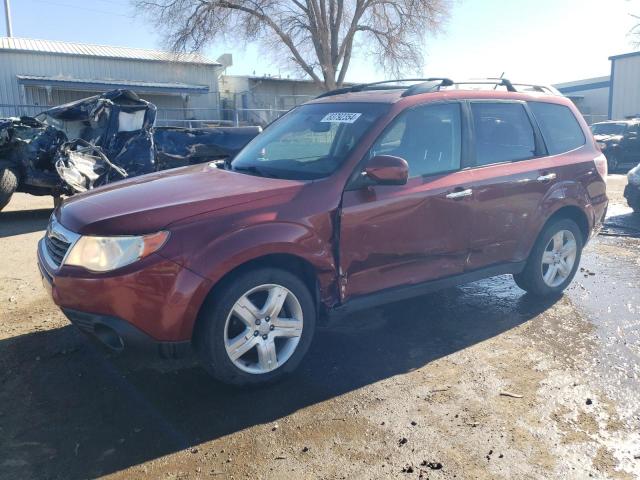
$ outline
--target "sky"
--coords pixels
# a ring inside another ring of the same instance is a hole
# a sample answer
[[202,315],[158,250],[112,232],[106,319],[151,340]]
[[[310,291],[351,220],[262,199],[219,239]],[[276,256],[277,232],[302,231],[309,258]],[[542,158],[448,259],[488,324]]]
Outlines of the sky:
[[[444,76],[456,79],[498,76],[502,74],[513,81],[549,84],[607,75],[610,71],[609,56],[636,50],[628,33],[634,22],[631,13],[640,15],[640,0],[454,0],[454,6],[444,32],[435,37],[427,37],[424,76]],[[146,48],[163,48],[162,37],[148,20],[136,14],[129,0],[11,0],[14,36]],[[227,70],[229,74],[286,75],[291,74],[269,63],[259,46],[217,43],[208,47],[203,53],[214,59],[223,53],[233,53],[234,65]],[[347,76],[347,81],[362,82],[385,79],[385,73],[374,66],[371,61],[356,53]],[[4,35],[4,21],[0,33]]]

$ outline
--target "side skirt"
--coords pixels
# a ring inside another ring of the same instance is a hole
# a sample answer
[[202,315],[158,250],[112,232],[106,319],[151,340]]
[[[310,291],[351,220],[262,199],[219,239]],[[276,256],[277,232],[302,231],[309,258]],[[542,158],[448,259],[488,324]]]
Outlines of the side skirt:
[[338,320],[354,312],[431,293],[440,290],[503,274],[517,274],[523,271],[527,261],[495,265],[465,273],[418,284],[396,287],[353,298],[327,312],[329,323]]

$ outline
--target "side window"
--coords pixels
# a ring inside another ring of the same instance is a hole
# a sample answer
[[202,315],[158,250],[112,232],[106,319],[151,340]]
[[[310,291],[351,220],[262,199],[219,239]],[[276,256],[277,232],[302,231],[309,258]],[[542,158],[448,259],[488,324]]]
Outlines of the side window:
[[535,157],[535,140],[533,128],[523,105],[516,103],[500,103],[479,102],[471,104],[476,140],[476,165],[486,165],[496,163],[529,159]]
[[586,140],[583,131],[575,117],[568,107],[561,105],[539,102],[530,102],[529,105],[538,123],[550,155],[554,155],[567,152],[575,149],[585,144]]
[[399,115],[378,139],[372,149],[371,156],[384,154],[397,156],[406,160],[409,165],[409,176],[414,177],[456,170],[460,168],[461,148],[461,120],[460,105],[455,103],[419,106],[408,110]]

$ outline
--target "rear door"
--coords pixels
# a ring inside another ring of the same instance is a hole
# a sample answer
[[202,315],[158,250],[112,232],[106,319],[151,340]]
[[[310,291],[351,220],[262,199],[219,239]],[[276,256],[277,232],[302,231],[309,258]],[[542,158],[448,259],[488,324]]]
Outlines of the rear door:
[[340,225],[340,254],[341,296],[343,300],[397,286],[414,284],[463,272],[468,248],[471,192],[465,187],[469,172],[463,170],[462,105],[457,102],[422,105],[403,111],[389,126],[376,142],[366,158],[381,154],[400,156],[407,161],[410,169],[408,182],[404,185],[377,185],[359,188],[350,187],[344,192]]
[[465,269],[472,270],[515,260],[527,224],[547,192],[555,182],[555,171],[544,162],[545,148],[525,102],[515,101],[470,101],[468,110],[471,121],[474,149],[472,220],[469,256]]
[[473,175],[473,225],[469,256],[466,269],[471,270],[505,262],[516,262],[525,260],[529,250],[544,220],[545,210],[544,202],[552,190],[564,181],[573,181],[591,173],[593,156],[588,149],[582,149],[586,142],[586,138],[572,111],[565,105],[543,102],[470,102],[469,108],[475,147]]

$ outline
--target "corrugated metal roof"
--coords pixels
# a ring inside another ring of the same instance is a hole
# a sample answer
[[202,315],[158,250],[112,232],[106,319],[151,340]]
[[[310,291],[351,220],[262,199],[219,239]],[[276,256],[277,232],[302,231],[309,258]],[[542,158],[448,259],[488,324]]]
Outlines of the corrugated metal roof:
[[632,52],[623,54],[614,55],[609,57],[609,60],[616,60],[624,58],[632,57],[640,55],[640,51],[634,51],[636,52]]
[[53,53],[83,56],[139,60],[216,65],[222,65],[198,53],[177,54],[166,51],[90,44],[51,40],[43,40],[27,38],[5,37],[0,37],[0,50]]
[[66,77],[55,77],[24,75],[17,75],[18,82],[24,85],[49,86],[77,89],[88,88],[89,91],[102,91],[106,88],[116,89],[115,88],[133,89],[137,92],[150,93],[195,93],[200,94],[209,92],[209,86],[205,85],[200,85],[169,82],[153,82],[122,80],[94,79],[85,79]]

